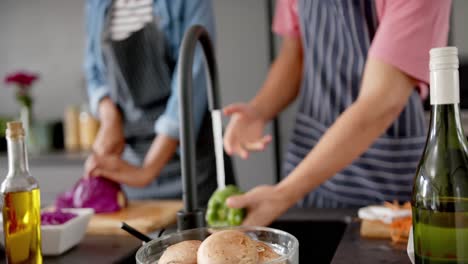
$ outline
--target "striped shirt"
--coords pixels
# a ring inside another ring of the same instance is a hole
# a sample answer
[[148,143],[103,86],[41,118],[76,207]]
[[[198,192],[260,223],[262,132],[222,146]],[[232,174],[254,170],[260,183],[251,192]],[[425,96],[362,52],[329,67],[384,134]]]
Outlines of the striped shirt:
[[114,5],[112,17],[111,28],[111,39],[117,41],[122,40],[127,38],[134,32],[141,30],[146,24],[151,22],[153,18],[153,0],[117,0]]

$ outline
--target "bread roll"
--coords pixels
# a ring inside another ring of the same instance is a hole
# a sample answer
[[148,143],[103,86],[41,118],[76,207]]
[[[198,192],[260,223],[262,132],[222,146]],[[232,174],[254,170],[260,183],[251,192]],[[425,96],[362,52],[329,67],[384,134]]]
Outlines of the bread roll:
[[198,251],[197,259],[199,264],[257,264],[259,258],[257,250],[257,243],[243,233],[235,230],[223,230],[225,231],[220,231],[213,234],[203,241]]
[[202,242],[198,240],[188,240],[173,245],[167,248],[159,260],[158,264],[197,264],[197,252]]

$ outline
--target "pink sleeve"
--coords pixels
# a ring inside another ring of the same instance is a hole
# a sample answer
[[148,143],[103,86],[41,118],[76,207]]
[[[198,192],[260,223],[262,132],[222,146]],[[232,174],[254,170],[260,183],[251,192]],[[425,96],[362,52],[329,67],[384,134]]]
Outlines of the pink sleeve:
[[278,0],[277,3],[275,14],[273,22],[273,32],[283,36],[287,36],[298,37],[300,36],[300,32],[298,16],[297,7],[297,0]]
[[398,68],[407,74],[424,83],[429,83],[429,50],[434,47],[446,46],[449,26],[449,20],[451,0],[436,1],[418,0],[376,0],[379,19],[379,25],[377,31],[370,48],[369,55],[371,57],[377,58]]

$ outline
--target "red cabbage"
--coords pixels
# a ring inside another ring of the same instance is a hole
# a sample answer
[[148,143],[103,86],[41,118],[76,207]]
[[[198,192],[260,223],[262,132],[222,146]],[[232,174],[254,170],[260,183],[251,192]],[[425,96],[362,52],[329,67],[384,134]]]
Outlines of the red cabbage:
[[69,212],[65,212],[61,210],[56,210],[54,211],[41,212],[41,225],[60,225],[65,223],[78,215]]
[[63,193],[58,196],[55,203],[55,207],[58,209],[63,208],[74,208],[73,203],[73,195],[75,187]]
[[99,177],[89,177],[85,178],[81,178],[72,189],[61,194],[57,198],[55,206],[57,208],[90,208],[94,209],[95,213],[115,212],[126,206],[126,198],[119,184],[105,178]]

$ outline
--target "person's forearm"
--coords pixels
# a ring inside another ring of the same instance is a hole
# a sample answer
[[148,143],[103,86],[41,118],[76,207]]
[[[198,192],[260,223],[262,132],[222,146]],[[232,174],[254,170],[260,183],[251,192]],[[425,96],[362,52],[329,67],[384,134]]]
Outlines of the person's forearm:
[[391,66],[381,65],[375,62],[371,62],[371,67],[384,68],[378,71],[368,70],[364,78],[360,96],[335,122],[327,131],[313,149],[288,177],[276,187],[289,197],[292,203],[296,202],[312,190],[346,167],[362,154],[393,122],[399,115],[404,108],[414,86],[414,82],[408,77]]
[[265,120],[269,120],[273,118],[294,100],[297,96],[299,90],[302,74],[302,64],[303,58],[301,42],[300,38],[293,38],[285,37],[282,46],[280,53],[272,65],[263,86],[256,96],[252,99],[250,103],[259,113]]
[[121,122],[121,115],[117,107],[109,97],[105,97],[100,101],[99,106],[99,108],[98,108],[101,125],[105,126],[109,124],[117,122]]
[[149,170],[151,174],[157,177],[165,166],[173,156],[177,149],[179,141],[163,134],[159,134],[154,140],[149,150],[146,155],[143,165],[143,168]]
[[324,135],[316,146],[296,168],[278,187],[287,189],[294,202],[298,200],[340,171],[366,150],[371,144],[392,122],[399,113],[387,114],[379,117],[369,112],[369,107],[358,102],[345,111],[330,129]]

